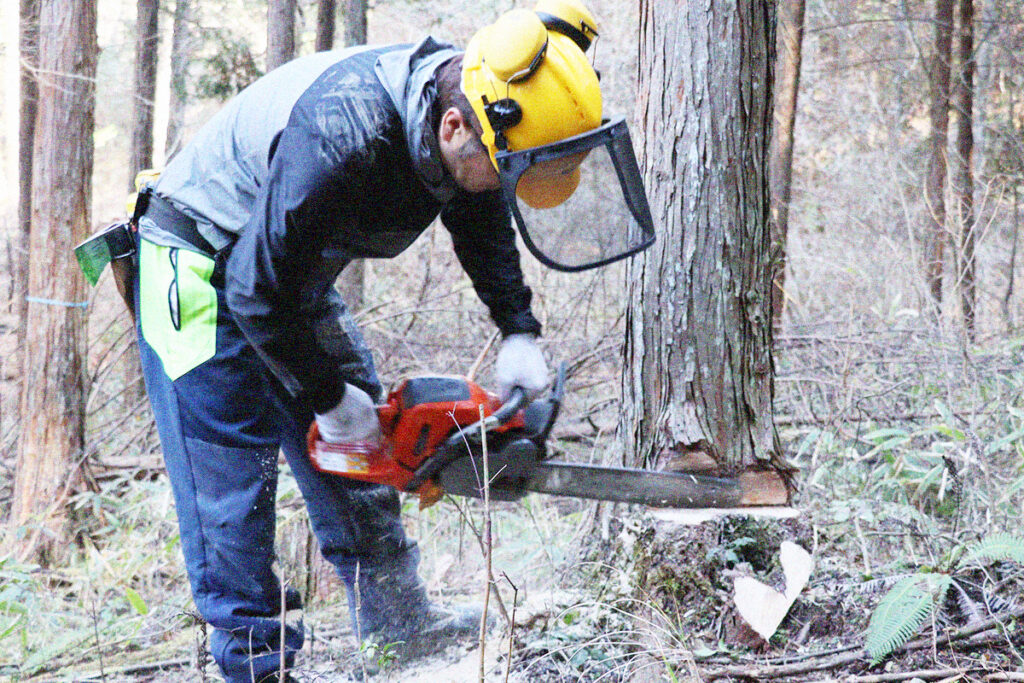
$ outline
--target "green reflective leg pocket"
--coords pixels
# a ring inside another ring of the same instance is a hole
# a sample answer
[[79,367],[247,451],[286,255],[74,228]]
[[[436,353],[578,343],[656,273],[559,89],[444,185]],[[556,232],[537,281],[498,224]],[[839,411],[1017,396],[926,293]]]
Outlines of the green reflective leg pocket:
[[139,252],[140,320],[143,336],[159,357],[169,378],[173,381],[212,357],[216,353],[217,292],[210,283],[215,264],[211,258],[189,250],[157,245],[141,239]]

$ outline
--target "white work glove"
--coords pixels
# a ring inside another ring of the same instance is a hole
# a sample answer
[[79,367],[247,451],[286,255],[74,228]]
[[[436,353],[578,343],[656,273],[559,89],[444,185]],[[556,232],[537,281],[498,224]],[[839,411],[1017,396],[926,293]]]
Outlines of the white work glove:
[[507,400],[513,388],[517,386],[526,390],[528,398],[532,398],[539,394],[547,385],[549,381],[548,368],[542,353],[535,341],[535,335],[526,333],[508,335],[503,341],[499,350],[495,366],[495,379],[502,401]]
[[352,384],[346,384],[344,394],[341,400],[334,408],[323,414],[316,414],[315,419],[321,440],[329,444],[362,443],[379,444],[381,439],[380,425],[375,405],[368,394]]

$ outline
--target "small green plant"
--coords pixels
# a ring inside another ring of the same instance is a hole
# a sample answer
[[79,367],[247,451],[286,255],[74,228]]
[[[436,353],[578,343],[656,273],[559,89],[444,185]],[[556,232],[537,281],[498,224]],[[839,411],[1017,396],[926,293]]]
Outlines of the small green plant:
[[1014,561],[1024,564],[1024,539],[1005,533],[996,533],[968,546],[959,545],[950,552],[947,571],[919,571],[896,582],[875,608],[865,633],[865,647],[873,665],[878,664],[917,633],[921,626],[943,602],[950,588],[957,583],[956,573],[966,568],[985,562]]
[[405,641],[400,641],[385,643],[377,643],[371,640],[364,640],[360,645],[360,652],[366,659],[372,659],[380,671],[386,671],[398,660],[398,649]]

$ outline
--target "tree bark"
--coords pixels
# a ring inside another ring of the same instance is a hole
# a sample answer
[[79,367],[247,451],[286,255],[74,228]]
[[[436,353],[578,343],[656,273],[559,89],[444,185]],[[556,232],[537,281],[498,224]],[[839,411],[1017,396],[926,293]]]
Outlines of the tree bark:
[[333,50],[336,25],[335,17],[336,13],[336,0],[319,0],[317,17],[316,30],[315,51],[319,52]]
[[946,163],[948,136],[951,49],[953,17],[953,0],[935,0],[934,53],[929,75],[930,85],[930,150],[925,191],[927,217],[926,222],[926,259],[925,268],[928,287],[934,304],[940,309],[943,295],[942,290],[944,248],[947,237],[945,226],[946,214],[944,194],[947,168]]
[[974,342],[976,331],[976,296],[975,227],[973,193],[974,184],[973,161],[973,97],[975,64],[973,30],[973,0],[958,0],[957,13],[958,28],[956,49],[958,70],[953,89],[952,101],[954,110],[957,114],[955,153],[953,157],[952,190],[956,199],[960,240],[958,278],[959,289],[965,332],[970,340]]
[[641,165],[656,225],[662,227],[657,244],[631,265],[631,310],[627,322],[623,405],[627,464],[733,475],[748,471],[762,472],[775,486],[786,470],[772,416],[773,380],[769,192],[768,167],[774,56],[773,3],[763,0],[704,0],[680,6],[671,0],[646,0],[641,3],[640,54],[637,110]]
[[188,73],[194,46],[192,28],[195,21],[195,7],[192,0],[176,0],[174,14],[170,63],[171,74],[170,81],[169,113],[165,144],[165,155],[168,160],[183,147],[185,108],[188,101]]
[[89,232],[93,159],[94,101],[97,49],[95,2],[88,0],[40,0],[39,101],[34,151],[28,294],[28,338],[25,349],[21,407],[22,418],[10,527],[26,533],[13,535],[17,555],[47,564],[58,557],[69,541],[70,524],[65,504],[79,479],[84,437],[85,282],[73,258],[64,258]]
[[267,72],[295,58],[295,24],[296,0],[268,0],[268,31],[267,54]]
[[774,122],[770,160],[772,235],[772,318],[775,329],[779,329],[784,308],[786,249],[788,230],[789,205],[791,200],[792,166],[795,122],[798,98],[805,10],[805,0],[781,0],[778,7],[776,46],[776,86],[774,96]]

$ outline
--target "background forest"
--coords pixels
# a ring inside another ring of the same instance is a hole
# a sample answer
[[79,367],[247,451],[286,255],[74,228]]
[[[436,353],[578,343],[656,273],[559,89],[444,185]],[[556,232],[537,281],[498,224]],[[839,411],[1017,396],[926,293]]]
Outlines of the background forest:
[[[484,665],[478,650],[449,651],[431,660],[403,664],[385,650],[361,651],[348,630],[343,588],[317,553],[298,492],[282,464],[278,536],[280,576],[305,594],[308,641],[302,680],[544,681],[895,680],[1024,681],[1024,533],[1024,255],[1021,240],[1024,176],[1024,1],[807,0],[803,24],[789,188],[780,189],[780,167],[772,166],[776,225],[784,229],[772,261],[784,265],[782,309],[774,332],[774,420],[785,458],[799,470],[791,520],[723,516],[680,533],[675,522],[634,508],[533,496],[489,511],[495,529],[490,558],[513,628],[487,642]],[[25,419],[18,400],[35,379],[23,369],[26,247],[19,222],[19,11],[13,1],[0,5],[0,98],[0,521],[0,677],[12,680],[200,681],[216,678],[180,559],[174,510],[125,315],[108,272],[86,297],[85,447],[72,458],[78,476],[50,473],[68,499],[70,530],[63,542],[41,554],[48,531],[14,522],[15,480]],[[99,0],[91,227],[122,218],[135,169],[159,166],[228,99],[288,51],[268,24],[267,3],[236,0],[166,0],[160,3],[153,95],[140,95],[136,82],[137,5],[127,0]],[[494,329],[437,225],[394,262],[368,262],[341,283],[373,350],[385,385],[412,374],[473,373],[489,384]],[[549,361],[569,366],[568,398],[554,440],[556,455],[600,463],[630,462],[622,436],[623,361],[632,271],[624,264],[574,276],[545,269],[523,250]],[[516,2],[338,0],[334,44],[410,42],[428,33],[463,46],[473,32]],[[449,499],[423,512],[407,500],[406,524],[424,549],[423,577],[442,600],[479,599],[486,581],[479,503]],[[637,116],[641,19],[651,2],[590,1],[602,29],[596,52],[607,112]],[[735,581],[751,576],[781,591],[792,578],[778,558],[790,540],[809,552],[815,566],[804,590],[772,626],[755,633],[738,611]],[[321,2],[297,0],[294,54],[315,51]],[[134,142],[138,98],[152,103],[151,159]],[[961,43],[964,7],[973,7],[973,42],[962,58]],[[779,16],[785,16],[804,2],[779,0]],[[788,82],[781,47],[777,83]]]

